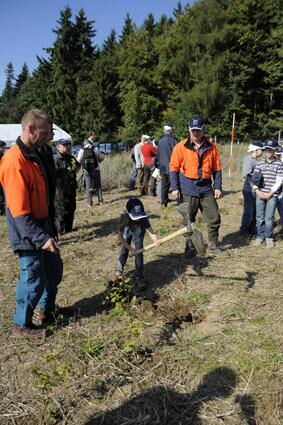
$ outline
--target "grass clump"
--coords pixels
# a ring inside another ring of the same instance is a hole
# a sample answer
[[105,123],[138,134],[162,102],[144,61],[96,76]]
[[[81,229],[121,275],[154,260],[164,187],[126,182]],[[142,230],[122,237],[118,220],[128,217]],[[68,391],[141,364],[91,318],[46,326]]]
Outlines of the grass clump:
[[191,291],[189,295],[188,293],[187,300],[187,301],[190,305],[194,306],[197,306],[205,304],[209,301],[209,297],[205,294],[195,291]]
[[99,339],[87,339],[83,344],[81,348],[82,353],[91,357],[98,358],[102,353],[104,349],[105,345],[103,341]]

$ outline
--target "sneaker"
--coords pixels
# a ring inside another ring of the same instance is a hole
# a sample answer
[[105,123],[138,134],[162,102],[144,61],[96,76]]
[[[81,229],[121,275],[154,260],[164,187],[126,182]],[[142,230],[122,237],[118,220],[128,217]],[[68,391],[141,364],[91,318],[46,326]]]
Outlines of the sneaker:
[[253,245],[253,246],[257,247],[261,246],[264,241],[264,239],[257,237],[254,242]]
[[274,242],[272,238],[266,238],[266,247],[269,248],[273,248],[275,246]]
[[13,336],[27,337],[33,339],[45,339],[46,337],[46,330],[44,329],[40,329],[35,326],[27,327],[20,327],[16,325],[13,325],[12,328],[12,332]]
[[217,246],[217,242],[212,241],[211,243],[210,241],[207,249],[207,254],[212,255],[216,255],[222,253],[222,250]]

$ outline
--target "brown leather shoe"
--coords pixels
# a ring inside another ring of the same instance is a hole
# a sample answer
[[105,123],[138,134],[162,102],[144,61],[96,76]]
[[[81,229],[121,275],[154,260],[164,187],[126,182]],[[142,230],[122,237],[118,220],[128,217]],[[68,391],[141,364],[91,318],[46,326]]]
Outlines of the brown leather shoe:
[[44,329],[40,329],[34,326],[32,327],[20,327],[16,325],[13,325],[12,328],[12,332],[13,336],[28,337],[28,338],[37,339],[45,339],[46,337],[46,330]]

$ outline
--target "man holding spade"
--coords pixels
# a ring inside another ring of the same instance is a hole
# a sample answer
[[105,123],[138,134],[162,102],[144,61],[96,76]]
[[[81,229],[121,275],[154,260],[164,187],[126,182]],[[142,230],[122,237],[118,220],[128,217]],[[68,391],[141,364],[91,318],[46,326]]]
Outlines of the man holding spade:
[[[218,239],[220,224],[220,215],[218,209],[217,200],[222,196],[222,176],[220,158],[218,150],[216,145],[209,142],[205,137],[203,132],[205,124],[201,116],[197,115],[192,117],[188,124],[189,132],[189,137],[176,145],[173,150],[170,162],[170,178],[173,196],[177,199],[181,199],[188,204],[188,212],[191,222],[194,224],[198,210],[200,210],[207,225],[209,243],[207,252],[213,255],[219,253],[218,243]],[[191,241],[187,239],[186,250],[187,257],[194,254],[192,248]]]

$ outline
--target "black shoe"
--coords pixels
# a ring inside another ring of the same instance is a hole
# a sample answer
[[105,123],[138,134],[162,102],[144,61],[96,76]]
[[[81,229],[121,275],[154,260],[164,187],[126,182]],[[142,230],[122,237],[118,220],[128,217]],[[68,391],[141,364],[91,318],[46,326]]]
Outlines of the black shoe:
[[186,241],[185,252],[184,251],[185,257],[187,259],[195,257],[197,254],[197,252],[191,240],[190,239]]

